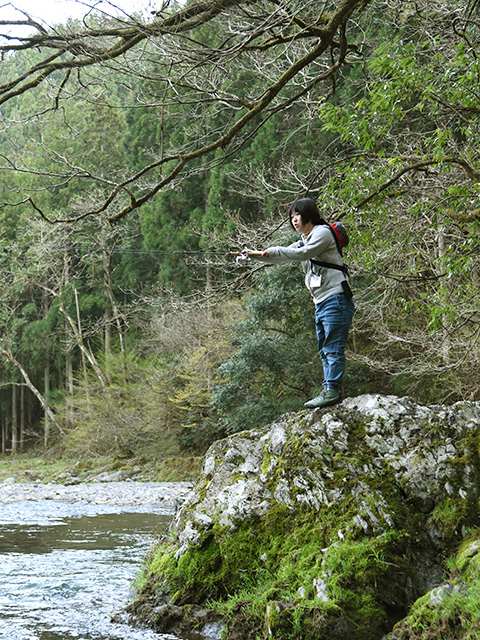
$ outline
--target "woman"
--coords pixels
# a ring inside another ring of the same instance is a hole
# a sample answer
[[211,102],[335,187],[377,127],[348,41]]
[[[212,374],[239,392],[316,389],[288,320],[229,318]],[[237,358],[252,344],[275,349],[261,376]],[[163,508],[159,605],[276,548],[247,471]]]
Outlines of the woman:
[[353,299],[350,294],[345,273],[341,270],[316,264],[315,262],[329,263],[334,265],[343,266],[343,261],[332,232],[321,216],[315,202],[310,197],[295,201],[290,207],[289,214],[291,227],[302,234],[301,239],[287,247],[275,246],[262,251],[244,250],[241,255],[270,264],[277,264],[292,261],[301,262],[305,275],[305,283],[311,294],[315,304],[315,314],[318,343],[318,350],[322,360],[324,373],[323,390],[320,395],[305,403],[306,408],[315,408],[329,406],[341,401],[340,391],[345,369],[345,348],[349,330],[355,309]]

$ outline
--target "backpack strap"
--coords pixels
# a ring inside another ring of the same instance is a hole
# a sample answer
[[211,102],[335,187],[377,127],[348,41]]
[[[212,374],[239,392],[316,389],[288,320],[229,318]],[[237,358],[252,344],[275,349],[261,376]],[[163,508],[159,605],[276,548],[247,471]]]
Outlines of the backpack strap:
[[330,263],[323,262],[312,259],[310,260],[311,264],[322,267],[327,268],[335,269],[336,270],[341,271],[345,274],[344,275],[348,277],[348,266],[344,263],[341,265]]
[[[323,262],[312,259],[310,261],[312,265],[333,269],[340,271],[348,278],[349,276],[348,266],[344,263],[341,265],[330,263]],[[339,240],[335,231],[329,223],[325,222],[325,225],[331,232],[337,248],[339,253],[343,258],[342,251]]]
[[[348,279],[349,275],[348,265],[344,263],[341,265],[319,261],[312,259],[309,262],[313,265],[319,266],[321,267],[334,269],[342,272]],[[329,224],[325,222],[324,224],[329,228],[331,232],[340,255],[341,257],[342,253],[338,239],[335,232]],[[300,239],[301,246],[304,246],[303,238]]]
[[[310,262],[312,266],[315,265],[326,268],[334,269],[342,272],[345,278],[341,283],[345,297],[349,300],[354,296],[348,282],[349,277],[348,266],[344,263],[341,265],[330,263],[323,262],[312,259],[311,258]],[[334,228],[330,224],[326,223],[326,224],[332,233],[337,249],[339,253],[342,258],[342,247],[340,243],[339,238]],[[345,245],[348,244],[348,239]]]

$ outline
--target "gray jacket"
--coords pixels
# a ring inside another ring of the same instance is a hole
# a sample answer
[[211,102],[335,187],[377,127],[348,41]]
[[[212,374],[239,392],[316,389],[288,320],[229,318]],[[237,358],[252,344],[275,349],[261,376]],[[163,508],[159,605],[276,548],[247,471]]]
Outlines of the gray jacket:
[[268,248],[269,258],[257,257],[253,259],[270,264],[278,264],[288,262],[301,262],[305,275],[305,283],[312,296],[316,305],[331,296],[344,292],[341,283],[347,278],[341,271],[310,264],[311,259],[334,264],[343,265],[343,260],[338,250],[331,231],[326,225],[315,225],[309,235],[286,247],[276,246]]

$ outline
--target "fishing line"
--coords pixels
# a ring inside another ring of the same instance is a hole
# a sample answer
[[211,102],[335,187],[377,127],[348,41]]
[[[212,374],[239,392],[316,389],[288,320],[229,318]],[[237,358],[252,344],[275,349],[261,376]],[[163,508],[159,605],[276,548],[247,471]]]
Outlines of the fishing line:
[[[229,252],[223,251],[182,250],[152,250],[144,249],[122,248],[118,248],[106,250],[100,247],[75,246],[48,246],[40,245],[45,249],[65,253],[75,253],[79,252],[90,253],[102,252],[113,253],[151,254],[160,255],[224,255]],[[4,251],[18,249],[29,249],[38,247],[39,245],[28,244],[26,245],[4,246],[0,245],[0,251]]]

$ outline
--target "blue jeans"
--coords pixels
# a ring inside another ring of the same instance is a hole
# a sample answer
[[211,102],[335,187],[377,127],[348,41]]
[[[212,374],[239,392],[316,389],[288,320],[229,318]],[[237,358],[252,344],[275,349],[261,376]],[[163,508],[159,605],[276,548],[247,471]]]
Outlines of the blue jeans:
[[345,348],[352,319],[355,309],[353,299],[347,299],[343,293],[339,293],[328,298],[315,306],[316,329],[318,341],[318,351],[322,359],[324,374],[323,388],[340,390],[345,368]]

